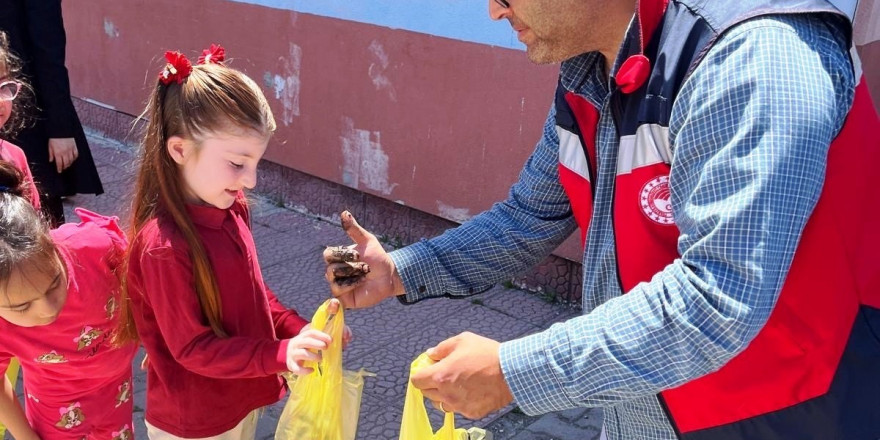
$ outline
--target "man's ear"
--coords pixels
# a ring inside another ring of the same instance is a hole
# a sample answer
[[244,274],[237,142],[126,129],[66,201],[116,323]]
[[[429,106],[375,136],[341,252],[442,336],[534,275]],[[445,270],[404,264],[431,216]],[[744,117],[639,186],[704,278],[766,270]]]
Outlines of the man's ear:
[[184,164],[189,154],[192,147],[191,142],[179,136],[171,136],[166,142],[166,148],[170,156],[177,164],[182,165]]

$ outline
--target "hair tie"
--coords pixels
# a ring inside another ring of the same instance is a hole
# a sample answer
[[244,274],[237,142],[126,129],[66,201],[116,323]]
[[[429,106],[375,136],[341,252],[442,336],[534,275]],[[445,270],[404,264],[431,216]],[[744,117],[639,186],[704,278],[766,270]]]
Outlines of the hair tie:
[[202,51],[202,55],[198,59],[198,64],[217,64],[222,65],[225,60],[225,49],[218,44],[213,44],[213,42],[209,48]]
[[[193,69],[192,64],[180,51],[166,51],[165,56],[167,62],[159,76],[159,80],[166,86],[175,82],[180,84],[189,77]],[[225,57],[225,49],[218,44],[212,44],[209,48],[202,51],[202,55],[198,59],[198,64],[213,64],[224,65]]]
[[166,86],[174,82],[180,84],[192,73],[192,66],[190,62],[182,53],[175,51],[166,51],[165,56],[167,63],[159,76],[159,80]]

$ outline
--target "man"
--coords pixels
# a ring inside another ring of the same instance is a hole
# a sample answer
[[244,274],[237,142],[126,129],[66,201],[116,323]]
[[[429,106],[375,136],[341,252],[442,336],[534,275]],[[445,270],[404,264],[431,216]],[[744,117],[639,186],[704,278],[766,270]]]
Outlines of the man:
[[533,62],[561,62],[559,85],[540,141],[506,200],[439,237],[389,253],[346,212],[341,221],[357,246],[325,250],[332,291],[349,307],[367,307],[393,295],[408,303],[431,297],[470,295],[537,262],[579,226],[584,244],[583,315],[542,332],[502,343],[465,332],[428,350],[437,363],[411,379],[437,406],[475,419],[514,401],[529,415],[582,406],[603,406],[608,439],[879,439],[880,428],[880,264],[873,253],[880,244],[876,165],[880,159],[877,116],[849,56],[851,28],[847,17],[822,0],[670,0],[498,0],[489,4],[492,19],[508,19]]

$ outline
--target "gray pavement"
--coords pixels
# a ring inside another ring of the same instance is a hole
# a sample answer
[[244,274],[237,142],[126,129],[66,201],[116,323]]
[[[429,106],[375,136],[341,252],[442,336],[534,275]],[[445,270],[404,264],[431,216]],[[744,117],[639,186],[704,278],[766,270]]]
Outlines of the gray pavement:
[[[344,354],[344,366],[349,369],[364,368],[378,376],[366,379],[357,438],[375,440],[398,439],[409,364],[419,353],[445,339],[466,330],[499,340],[508,340],[545,329],[554,323],[577,315],[577,311],[568,306],[550,303],[530,293],[498,286],[485,293],[465,299],[435,299],[408,306],[390,300],[370,309],[347,311],[346,319],[354,334],[354,339]],[[321,302],[328,297],[321,253],[325,246],[350,242],[337,223],[275,205],[253,194],[253,231],[265,280],[285,305],[297,309],[302,316],[310,317]],[[492,431],[496,440],[592,440],[598,438],[601,425],[601,410],[577,409],[532,418],[511,406],[475,422],[457,416],[457,427],[480,426]],[[124,219],[132,185],[132,151],[130,147],[95,136],[90,136],[93,153],[106,193],[100,196],[80,195],[66,200],[68,221],[76,220],[72,207],[79,206],[104,214],[114,214]],[[140,356],[135,361],[135,419],[137,439],[146,439],[143,417],[145,404],[145,376],[139,369]],[[272,439],[284,401],[267,408],[258,426],[257,439]],[[439,411],[428,409],[436,428],[443,417]]]

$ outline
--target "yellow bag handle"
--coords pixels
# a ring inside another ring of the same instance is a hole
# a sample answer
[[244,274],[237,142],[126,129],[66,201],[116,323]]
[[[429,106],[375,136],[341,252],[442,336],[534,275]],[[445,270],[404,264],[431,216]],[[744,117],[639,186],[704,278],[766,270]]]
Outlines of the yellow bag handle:
[[[426,411],[423,393],[413,385],[410,379],[407,388],[400,432],[399,440],[468,440],[468,434],[464,429],[456,430],[454,426],[454,413],[450,412],[445,413],[443,425],[435,434]],[[410,378],[421,369],[434,363],[424,352],[412,362],[410,370]]]
[[345,326],[344,321],[344,307],[340,304],[338,308],[338,312],[334,315],[329,314],[329,305],[331,300],[328,299],[317,309],[311,321],[311,328],[322,331],[330,336],[332,340],[331,344],[323,352],[322,360],[318,362],[312,361],[303,362],[303,365],[316,370],[312,374],[318,373],[320,375],[327,371],[328,368],[338,363],[341,376],[341,363],[337,360],[341,359],[343,331]]

